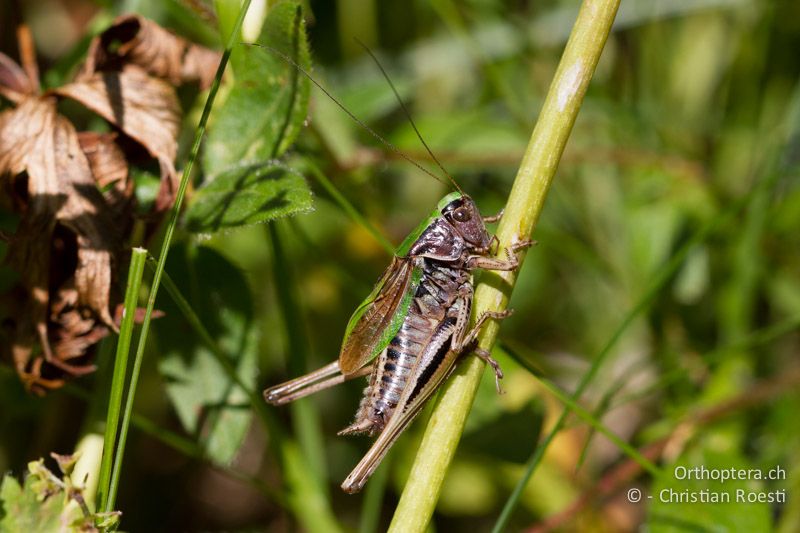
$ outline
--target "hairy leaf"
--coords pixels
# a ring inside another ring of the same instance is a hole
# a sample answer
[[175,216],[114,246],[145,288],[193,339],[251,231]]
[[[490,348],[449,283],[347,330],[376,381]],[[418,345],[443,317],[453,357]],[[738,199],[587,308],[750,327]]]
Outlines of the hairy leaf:
[[[306,117],[310,83],[296,68],[284,59],[265,49],[254,46],[242,45],[234,50],[231,60],[235,76],[234,85],[226,101],[217,109],[207,143],[204,162],[205,171],[212,179],[235,165],[272,159],[286,151],[298,134]],[[305,69],[311,69],[304,24],[298,4],[294,2],[282,2],[273,7],[266,20],[258,42],[273,48],[292,58]]]
[[91,513],[87,506],[83,487],[75,485],[69,477],[78,455],[63,455],[51,454],[58,464],[62,474],[58,476],[45,467],[42,459],[28,463],[28,471],[22,486],[10,473],[4,476],[0,485],[0,533],[25,532],[66,532],[70,531],[91,533],[99,531],[95,524],[100,524],[105,528],[113,529],[119,523],[119,513]]
[[189,230],[196,232],[213,232],[234,227],[265,222],[279,217],[297,213],[310,211],[312,207],[312,196],[303,177],[285,166],[275,162],[266,162],[231,169],[221,174],[214,180],[198,190],[185,214],[185,221]]
[[[68,502],[65,498],[54,496],[39,501],[39,494],[31,487],[37,482],[33,476],[28,476],[22,486],[13,476],[6,474],[0,486],[0,503],[2,503],[2,519],[0,519],[0,532],[7,533],[18,531],[59,531],[60,522]],[[78,507],[71,507],[72,513],[79,512]],[[70,517],[70,522],[79,516],[75,515]]]

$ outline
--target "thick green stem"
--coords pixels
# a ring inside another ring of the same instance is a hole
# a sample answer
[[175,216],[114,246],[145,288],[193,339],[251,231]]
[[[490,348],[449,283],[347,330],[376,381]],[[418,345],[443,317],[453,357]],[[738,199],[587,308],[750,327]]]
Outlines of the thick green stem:
[[[528,145],[497,232],[502,249],[530,237],[543,208],[545,199],[584,96],[608,36],[619,5],[619,0],[585,0],[582,6]],[[477,358],[468,358],[444,387],[432,414],[411,472],[390,527],[393,532],[411,532],[424,531],[432,515],[445,474],[453,456],[484,369],[484,364]],[[476,289],[474,307],[476,316],[484,311],[504,309],[516,280],[515,272],[487,274]],[[485,328],[479,338],[480,347],[490,349],[496,338],[499,327],[494,322]]]

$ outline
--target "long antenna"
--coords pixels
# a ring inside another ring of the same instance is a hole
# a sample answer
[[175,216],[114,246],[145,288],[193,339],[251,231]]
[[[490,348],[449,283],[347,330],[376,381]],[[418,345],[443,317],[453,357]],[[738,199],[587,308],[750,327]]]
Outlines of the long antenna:
[[398,102],[420,141],[433,160],[456,189],[463,194],[462,190],[433,152],[422,136],[413,119],[411,114],[393,83],[382,65],[372,51],[359,39],[354,37],[354,39],[369,55],[375,63],[381,72],[394,94]]
[[[440,182],[445,183],[441,178],[432,173],[381,136],[351,112],[335,97],[323,86],[311,76],[309,72],[292,58],[283,52],[270,46],[257,43],[242,43],[242,44],[259,47],[265,49],[278,56],[295,67],[300,72],[305,76],[320,90],[355,122],[367,131],[380,142],[396,154],[404,159],[429,176]],[[460,193],[461,189],[456,185]],[[448,174],[448,178],[452,179]]]

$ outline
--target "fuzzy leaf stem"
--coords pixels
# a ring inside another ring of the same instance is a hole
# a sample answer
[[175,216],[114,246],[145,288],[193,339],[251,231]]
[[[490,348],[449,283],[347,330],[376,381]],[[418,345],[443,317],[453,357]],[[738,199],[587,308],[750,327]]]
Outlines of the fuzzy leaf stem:
[[[518,171],[497,234],[502,249],[531,236],[543,208],[545,199],[584,96],[612,26],[620,0],[584,0]],[[468,357],[442,390],[427,427],[407,483],[390,526],[389,532],[425,532],[435,507],[445,474],[454,454],[484,369],[484,363],[476,357]],[[477,316],[484,311],[505,309],[516,278],[516,273],[486,274],[476,289],[473,314]],[[483,329],[479,339],[480,347],[489,350],[495,342],[499,326],[493,322]]]

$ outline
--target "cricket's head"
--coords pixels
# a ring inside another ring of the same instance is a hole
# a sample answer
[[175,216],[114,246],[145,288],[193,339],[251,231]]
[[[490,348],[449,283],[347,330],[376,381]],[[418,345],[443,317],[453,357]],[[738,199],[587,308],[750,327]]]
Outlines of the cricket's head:
[[443,217],[455,228],[458,233],[471,247],[480,248],[487,248],[491,242],[491,237],[486,228],[482,217],[474,201],[465,194],[457,192],[451,194],[444,198],[440,204],[440,210]]

